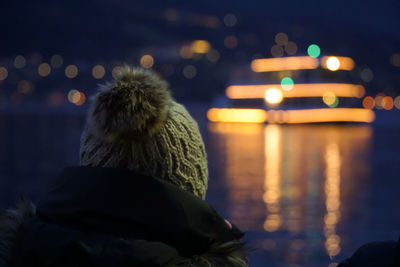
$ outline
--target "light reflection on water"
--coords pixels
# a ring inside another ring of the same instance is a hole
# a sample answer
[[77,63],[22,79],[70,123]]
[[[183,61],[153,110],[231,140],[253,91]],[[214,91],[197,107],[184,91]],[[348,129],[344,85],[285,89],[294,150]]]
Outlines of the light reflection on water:
[[277,244],[286,238],[287,242],[280,249],[284,251],[282,255],[278,253],[277,257],[283,257],[285,262],[300,263],[305,261],[318,251],[324,250],[327,258],[339,255],[341,251],[342,236],[337,229],[341,222],[341,215],[351,203],[343,202],[353,200],[349,196],[357,186],[369,179],[369,166],[368,159],[373,131],[369,125],[291,125],[284,126],[273,124],[266,125],[252,124],[217,124],[213,123],[208,125],[212,143],[226,160],[221,167],[225,169],[224,178],[227,187],[229,207],[227,211],[228,217],[245,231],[261,233],[260,247],[265,250],[280,250]]

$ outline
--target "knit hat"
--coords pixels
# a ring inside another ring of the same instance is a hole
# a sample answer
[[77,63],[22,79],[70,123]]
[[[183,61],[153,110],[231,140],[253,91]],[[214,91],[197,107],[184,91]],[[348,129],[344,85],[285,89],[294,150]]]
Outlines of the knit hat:
[[140,173],[167,181],[204,199],[208,182],[208,174],[206,154],[203,141],[197,124],[184,107],[171,98],[167,83],[152,71],[139,68],[124,67],[117,78],[112,82],[104,85],[100,85],[99,92],[93,96],[86,123],[81,139],[80,156],[80,163],[84,166],[120,167],[136,170]]

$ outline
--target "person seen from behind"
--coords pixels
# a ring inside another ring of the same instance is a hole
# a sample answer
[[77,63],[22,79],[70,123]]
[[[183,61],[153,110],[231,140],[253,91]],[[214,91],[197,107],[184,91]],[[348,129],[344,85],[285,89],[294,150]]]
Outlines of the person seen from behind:
[[228,266],[237,267],[248,266],[245,249],[240,239],[245,235],[232,224],[226,221],[208,204],[204,201],[208,183],[208,171],[205,147],[197,124],[184,107],[172,98],[166,82],[153,72],[139,68],[124,67],[116,80],[100,87],[98,93],[93,97],[81,139],[80,156],[80,166],[67,168],[61,173],[48,193],[36,205],[28,201],[20,202],[16,209],[5,211],[0,220],[0,266],[18,267],[79,266],[187,266],[199,267]]

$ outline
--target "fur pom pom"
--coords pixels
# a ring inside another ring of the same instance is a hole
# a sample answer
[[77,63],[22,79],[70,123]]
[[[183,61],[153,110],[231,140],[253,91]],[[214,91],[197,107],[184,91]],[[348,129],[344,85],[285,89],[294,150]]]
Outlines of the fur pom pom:
[[140,68],[124,67],[115,81],[109,84],[100,86],[100,90],[93,100],[89,115],[89,119],[88,123],[92,126],[98,136],[110,142],[137,139],[141,140],[152,136],[161,126],[165,120],[167,115],[167,105],[170,100],[170,93],[167,88],[167,83],[152,71]]

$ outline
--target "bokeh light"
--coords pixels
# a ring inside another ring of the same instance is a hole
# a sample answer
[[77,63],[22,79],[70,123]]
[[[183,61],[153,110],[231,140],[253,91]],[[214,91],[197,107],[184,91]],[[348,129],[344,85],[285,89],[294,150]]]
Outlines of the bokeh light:
[[105,75],[105,68],[101,65],[95,65],[92,69],[92,76],[96,79],[102,79]]
[[86,95],[82,92],[79,91],[75,89],[73,89],[69,91],[67,97],[69,102],[74,104],[78,106],[83,105],[85,103],[86,99]]
[[337,106],[339,102],[337,97],[336,96],[333,92],[328,91],[323,94],[323,101],[327,106],[332,107],[332,108]]
[[17,56],[16,56],[14,60],[14,64],[15,68],[20,69],[26,66],[26,61],[25,57],[21,56],[23,55],[19,55]]
[[185,78],[190,79],[194,78],[197,74],[197,68],[195,66],[191,65],[186,65],[188,66],[185,66],[183,70],[183,74]]
[[212,49],[206,54],[206,57],[209,61],[213,62],[217,62],[218,61],[220,57],[220,53],[216,49]]
[[396,67],[400,67],[400,54],[393,54],[392,56],[391,54],[390,60],[391,64]]
[[18,80],[17,86],[18,92],[25,94],[28,94],[33,92],[34,88],[34,84],[32,82],[24,80],[20,80],[19,82]]
[[193,53],[204,54],[210,51],[211,46],[209,42],[205,40],[195,40],[197,41],[193,41],[191,45],[191,49]]
[[57,54],[52,56],[50,62],[52,67],[57,68],[61,67],[63,63],[63,57],[61,55],[57,55]]
[[283,99],[283,95],[281,91],[281,90],[274,88],[269,88],[265,93],[265,98],[266,102],[267,102],[271,104],[279,104]]
[[340,66],[340,62],[338,58],[333,56],[331,57],[329,57],[326,62],[326,65],[329,70],[334,71],[338,70]]
[[49,64],[47,63],[41,63],[38,67],[38,73],[41,77],[45,77],[49,75],[51,71],[51,68]]
[[395,97],[394,102],[394,106],[398,109],[400,110],[400,96],[396,96],[398,97]]
[[147,55],[143,55],[140,60],[140,65],[144,68],[152,68],[154,64],[154,59],[152,55],[146,54]]
[[282,89],[288,91],[292,89],[294,85],[294,82],[292,78],[288,77],[284,77],[281,81],[281,85]]
[[78,90],[74,89],[73,89],[69,91],[67,95],[67,98],[69,102],[73,103],[73,96],[74,94],[79,92]]
[[39,65],[42,61],[42,55],[38,53],[34,53],[31,55],[30,62],[33,65]]
[[67,78],[71,79],[75,78],[78,74],[78,69],[76,65],[68,65],[65,69],[65,74]]
[[278,214],[269,214],[267,218],[264,223],[264,229],[269,232],[273,232],[278,230],[282,223],[282,220],[280,215]]
[[207,28],[214,28],[214,29],[219,27],[220,25],[220,21],[218,17],[214,16],[205,16],[205,17],[201,19],[201,25]]
[[394,106],[394,102],[392,97],[388,96],[386,96],[382,98],[382,105],[383,109],[387,110],[391,110]]
[[229,27],[232,27],[236,25],[237,21],[237,17],[233,14],[228,14],[224,16],[223,20],[225,25]]
[[64,103],[65,99],[65,96],[63,92],[57,91],[56,92],[52,92],[49,96],[47,102],[52,106],[59,106]]
[[177,22],[175,21],[179,20],[179,13],[176,9],[172,8],[169,8],[164,11],[164,16],[167,21],[172,22]]
[[79,92],[75,93],[72,97],[73,103],[78,106],[83,105],[85,103],[86,99],[86,95],[82,92]]
[[374,77],[374,75],[371,69],[367,68],[365,68],[361,71],[360,76],[363,81],[368,83],[372,81]]
[[308,55],[311,57],[312,57],[316,58],[320,56],[321,51],[319,46],[315,44],[312,44],[308,46],[307,51]]
[[323,56],[320,61],[321,63],[321,67],[325,69],[330,69],[330,66],[332,71],[338,70],[342,70],[349,71],[353,70],[355,66],[355,63],[353,59],[349,57],[335,56]]
[[369,109],[373,109],[375,106],[375,102],[374,98],[370,96],[366,96],[363,100],[362,104],[364,108]]
[[192,56],[193,55],[192,50],[190,45],[183,45],[180,49],[180,56],[184,59],[190,59]]
[[238,44],[238,41],[236,36],[232,35],[229,35],[224,38],[224,44],[227,48],[232,49],[236,48]]
[[282,47],[278,45],[274,45],[272,46],[270,51],[272,56],[275,57],[282,57],[284,53],[284,51]]
[[275,39],[274,37],[276,43],[279,45],[283,46],[287,44],[288,42],[288,37],[286,33],[281,32],[277,34],[276,33]]
[[295,55],[297,52],[298,48],[296,43],[289,41],[285,46],[285,50],[288,55]]
[[111,73],[112,73],[112,77],[115,79],[117,79],[119,76],[121,72],[122,68],[121,66],[114,66]]
[[8,72],[7,68],[6,68],[2,66],[0,66],[0,81],[5,80],[8,76]]
[[377,109],[381,109],[383,108],[382,103],[382,101],[385,96],[383,93],[378,93],[375,97],[375,105]]

